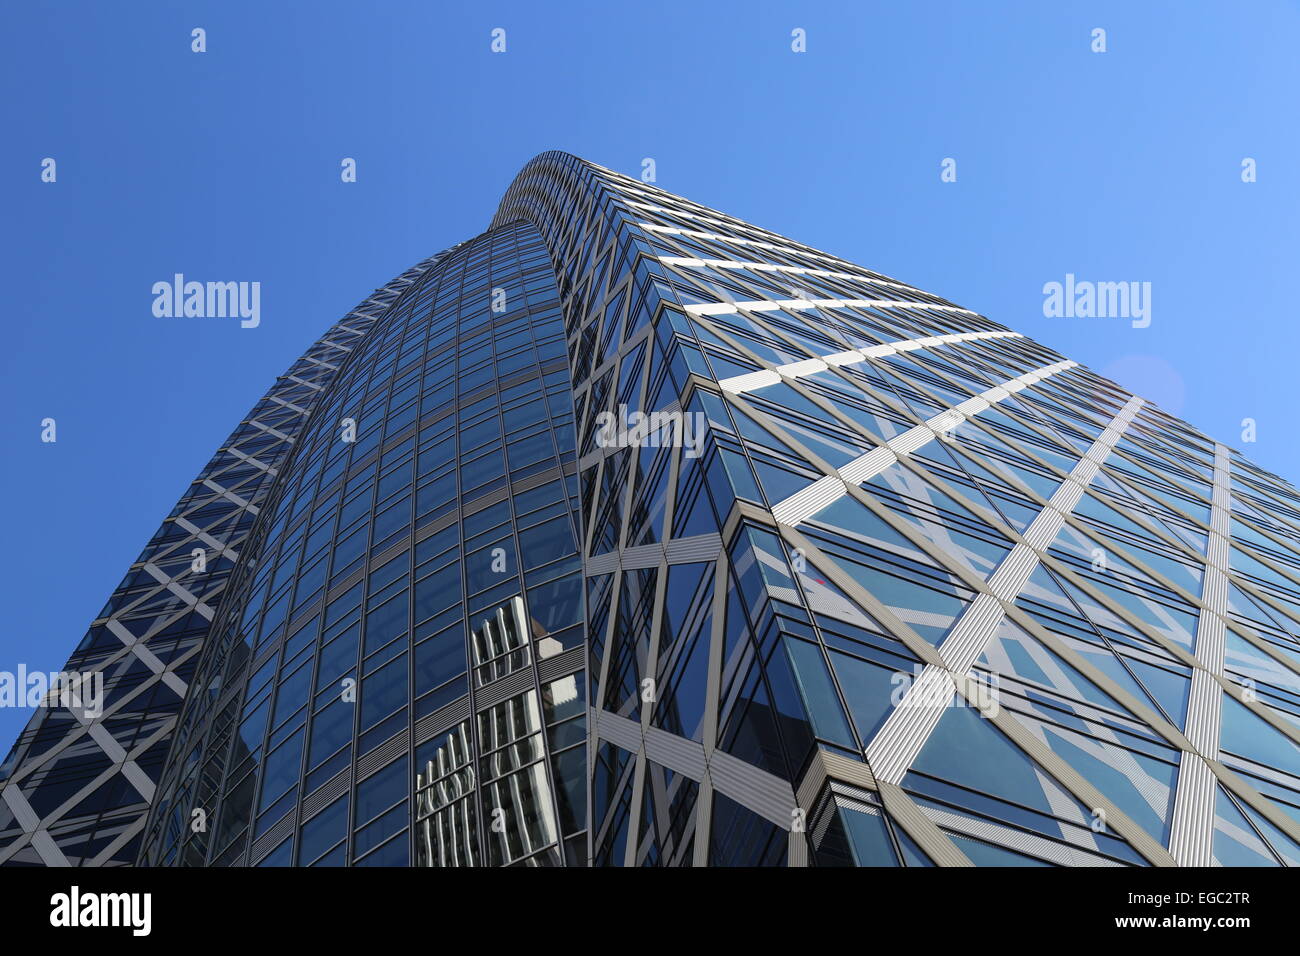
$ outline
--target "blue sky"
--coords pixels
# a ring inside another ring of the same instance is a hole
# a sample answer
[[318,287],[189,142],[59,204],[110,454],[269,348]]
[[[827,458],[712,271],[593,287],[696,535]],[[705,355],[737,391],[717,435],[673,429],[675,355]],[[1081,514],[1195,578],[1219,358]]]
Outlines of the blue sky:
[[[635,176],[652,156],[660,186],[952,299],[1107,374],[1287,478],[1300,477],[1289,404],[1294,391],[1294,291],[1300,134],[1295,123],[1300,13],[1295,3],[694,3],[162,3],[27,2],[0,11],[0,73],[4,80],[0,193],[7,312],[0,375],[5,520],[0,670],[58,668],[182,490],[253,402],[314,338],[375,287],[428,254],[483,231],[515,171],[536,152],[558,147]],[[260,281],[262,323],[252,330],[230,320],[154,318],[150,287],[179,271],[196,280]],[[1151,282],[1151,325],[1139,329],[1123,318],[1044,318],[1043,283],[1078,280]],[[0,708],[0,752],[27,722],[29,712]],[[358,182],[340,182],[341,158],[357,159]],[[58,443],[40,442],[40,421],[57,419]],[[207,53],[191,53],[192,28],[207,30]],[[57,183],[41,183],[42,158],[57,160]],[[1241,420],[1257,420],[1257,442],[1241,444]],[[490,52],[491,30],[506,29],[506,53]],[[957,182],[940,182],[942,159],[956,159]],[[1091,52],[1091,30],[1106,29],[1106,53]],[[791,52],[792,29],[806,30],[807,53]],[[1241,182],[1243,158],[1256,160],[1258,182]]]

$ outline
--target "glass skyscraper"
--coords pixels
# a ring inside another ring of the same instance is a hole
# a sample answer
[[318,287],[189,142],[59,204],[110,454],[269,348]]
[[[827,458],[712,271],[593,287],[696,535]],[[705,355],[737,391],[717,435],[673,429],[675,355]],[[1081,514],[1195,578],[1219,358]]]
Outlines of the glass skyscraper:
[[67,671],[104,674],[103,714],[42,706],[0,769],[0,863],[36,865],[724,866],[1285,865],[1300,864],[1300,493],[1231,449],[1027,338],[935,296],[572,156],[542,153],[516,177],[487,232],[410,268],[330,329],[251,411],[168,516],[69,660]]

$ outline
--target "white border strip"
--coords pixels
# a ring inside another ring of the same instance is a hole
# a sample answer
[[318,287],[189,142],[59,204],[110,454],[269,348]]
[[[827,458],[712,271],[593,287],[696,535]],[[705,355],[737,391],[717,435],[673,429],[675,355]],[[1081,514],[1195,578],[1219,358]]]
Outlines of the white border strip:
[[818,308],[839,308],[848,307],[912,309],[952,309],[928,303],[908,300],[859,299],[807,299],[795,298],[783,300],[759,300],[692,304],[684,307],[689,314],[706,316],[731,314],[743,310],[755,312],[764,312],[782,310],[798,310]]
[[[710,268],[784,273],[792,275],[804,275],[861,282],[918,292],[905,284],[884,280],[876,280],[858,274],[779,264],[721,259],[705,259],[676,256],[659,256],[659,261],[665,265],[689,268]],[[943,311],[951,311],[979,317],[979,313],[953,305],[943,305],[932,303],[914,303]],[[727,241],[720,236],[718,241]]]
[[[838,265],[854,265],[844,260],[794,243],[787,246],[765,241],[664,225],[642,221],[637,223],[638,228],[648,232],[670,235],[682,235],[690,238],[768,250],[788,255],[811,258]],[[862,273],[853,274],[860,280],[916,292],[923,291],[864,269]],[[655,207],[642,207],[651,210]]]

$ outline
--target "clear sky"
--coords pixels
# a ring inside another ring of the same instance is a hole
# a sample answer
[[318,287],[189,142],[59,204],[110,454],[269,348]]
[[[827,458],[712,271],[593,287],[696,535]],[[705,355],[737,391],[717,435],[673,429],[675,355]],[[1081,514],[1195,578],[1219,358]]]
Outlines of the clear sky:
[[[374,288],[427,255],[484,230],[513,174],[535,153],[557,147],[635,176],[650,156],[662,187],[936,293],[1026,334],[1111,377],[1291,480],[1300,477],[1293,413],[1299,140],[1296,112],[1300,10],[1294,2],[987,3],[601,2],[439,3],[21,2],[0,9],[0,213],[6,305],[0,367],[4,519],[0,670],[58,669],[162,518],[241,416],[310,342]],[[235,319],[155,318],[151,287],[178,272],[197,280],[261,282],[261,325],[244,330]],[[1073,274],[1078,281],[1151,282],[1150,325],[1121,318],[1045,318],[1043,285]],[[0,754],[31,715],[0,707]],[[357,183],[340,181],[342,158],[357,160]],[[41,443],[41,421],[56,418],[57,443]],[[1257,421],[1257,442],[1241,443],[1242,419]],[[207,52],[191,52],[193,28],[206,29]],[[44,158],[56,159],[57,182],[41,182]],[[1242,159],[1255,159],[1257,182],[1242,182]],[[491,52],[493,28],[505,29],[506,52]],[[941,181],[943,159],[956,160],[956,182]],[[1094,28],[1105,29],[1106,53],[1092,52]],[[806,53],[791,51],[794,29],[806,31]]]

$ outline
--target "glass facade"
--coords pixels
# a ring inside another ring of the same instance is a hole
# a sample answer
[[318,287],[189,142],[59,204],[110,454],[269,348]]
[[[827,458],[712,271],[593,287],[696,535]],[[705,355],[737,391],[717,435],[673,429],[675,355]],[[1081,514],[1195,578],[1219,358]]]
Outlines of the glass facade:
[[[518,174],[487,233],[429,261],[386,301],[299,406],[304,417],[270,468],[219,583],[188,587],[209,610],[178,639],[162,620],[132,635],[187,644],[185,664],[160,655],[157,673],[182,682],[165,720],[133,716],[132,740],[154,727],[155,751],[139,752],[154,786],[94,811],[131,835],[108,856],[85,809],[50,817],[54,782],[75,771],[97,780],[83,748],[52,754],[40,727],[76,717],[42,710],[5,765],[0,862],[56,863],[49,846],[81,861],[192,865],[625,865],[636,866],[1289,865],[1300,862],[1300,494],[1227,447],[1052,351],[948,301],[563,153],[544,153]],[[112,754],[104,778],[120,790],[133,779]],[[135,646],[114,631],[118,656]]]
[[[394,302],[339,373],[299,440],[228,602],[198,673],[209,699],[194,698],[183,715],[176,756],[145,835],[145,863],[196,865],[551,865],[585,859],[585,737],[578,689],[584,634],[571,391],[558,291],[541,236],[523,222],[463,243]],[[212,824],[195,830],[196,809]]]

